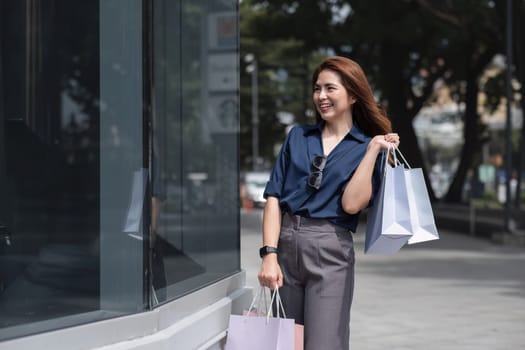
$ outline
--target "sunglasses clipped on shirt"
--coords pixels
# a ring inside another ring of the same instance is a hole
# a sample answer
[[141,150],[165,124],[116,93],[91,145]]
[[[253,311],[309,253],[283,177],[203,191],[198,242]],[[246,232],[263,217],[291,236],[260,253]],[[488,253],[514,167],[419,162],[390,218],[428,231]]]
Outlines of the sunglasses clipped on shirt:
[[317,190],[319,190],[322,181],[323,175],[323,171],[325,167],[327,157],[324,155],[318,155],[313,158],[312,163],[312,167],[313,169],[309,175],[307,181],[308,186],[315,188]]

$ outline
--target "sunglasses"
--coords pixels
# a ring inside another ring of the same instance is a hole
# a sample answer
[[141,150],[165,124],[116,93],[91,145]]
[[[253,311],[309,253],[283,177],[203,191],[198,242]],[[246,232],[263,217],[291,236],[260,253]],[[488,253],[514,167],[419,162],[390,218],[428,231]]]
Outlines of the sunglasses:
[[326,156],[322,155],[323,156],[315,156],[312,161],[312,166],[314,170],[309,174],[307,181],[308,186],[315,188],[317,190],[319,190],[321,183],[323,175],[323,169],[325,168],[326,162]]

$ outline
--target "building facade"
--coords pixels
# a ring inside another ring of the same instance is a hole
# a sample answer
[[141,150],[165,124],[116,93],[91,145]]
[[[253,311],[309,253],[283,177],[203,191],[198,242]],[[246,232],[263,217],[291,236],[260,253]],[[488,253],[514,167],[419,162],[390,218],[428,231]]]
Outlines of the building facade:
[[238,2],[234,0],[100,0],[82,1],[2,0],[0,8],[0,349],[220,349],[225,339],[229,313],[238,311],[251,297],[240,264],[239,189],[239,161]]

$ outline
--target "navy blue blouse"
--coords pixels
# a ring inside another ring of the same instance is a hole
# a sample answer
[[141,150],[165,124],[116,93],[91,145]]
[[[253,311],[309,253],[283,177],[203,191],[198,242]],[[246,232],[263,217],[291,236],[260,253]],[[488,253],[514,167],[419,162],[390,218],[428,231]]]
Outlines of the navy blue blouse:
[[[321,135],[324,121],[317,125],[307,125],[293,127],[288,134],[282,146],[264,193],[265,198],[269,196],[277,197],[283,212],[310,218],[320,218],[327,219],[354,232],[357,227],[359,213],[352,215],[344,212],[341,201],[342,195],[346,185],[359,164],[365,153],[371,138],[364,134],[355,124],[342,141],[331,151],[326,160],[326,164],[322,172],[322,181],[318,190],[308,185],[307,180],[310,173],[315,169],[312,165],[313,157],[324,154]],[[372,180],[372,200],[378,190],[380,179],[380,157],[377,158]]]

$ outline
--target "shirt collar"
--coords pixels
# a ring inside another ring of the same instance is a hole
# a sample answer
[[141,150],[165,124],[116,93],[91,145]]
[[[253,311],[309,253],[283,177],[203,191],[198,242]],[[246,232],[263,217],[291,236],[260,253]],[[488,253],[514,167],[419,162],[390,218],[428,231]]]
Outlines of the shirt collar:
[[[350,136],[358,141],[362,142],[366,142],[367,137],[361,129],[354,123],[352,128],[348,133],[346,137]],[[321,133],[325,123],[325,121],[321,121],[321,122],[315,125],[306,125],[304,128],[304,134],[305,136],[314,132],[317,131]]]

